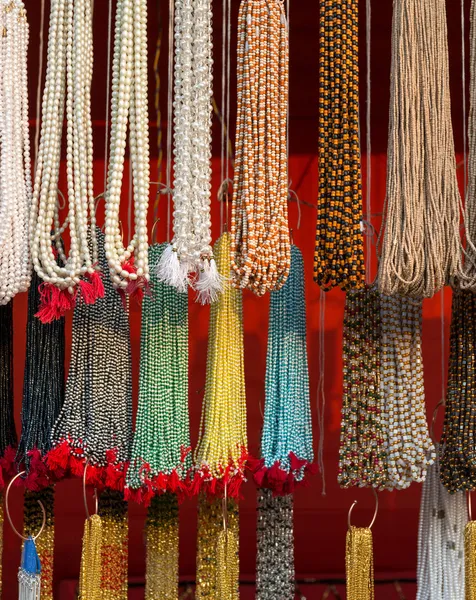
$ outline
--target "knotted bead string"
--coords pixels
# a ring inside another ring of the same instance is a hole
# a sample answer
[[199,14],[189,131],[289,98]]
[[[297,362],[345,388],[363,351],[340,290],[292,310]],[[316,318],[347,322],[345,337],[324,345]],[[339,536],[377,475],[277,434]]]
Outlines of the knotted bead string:
[[127,505],[119,491],[106,490],[99,496],[99,513],[102,523],[101,568],[101,600],[127,600],[128,596],[128,520]]
[[231,258],[233,282],[237,287],[250,289],[259,296],[270,290],[279,289],[285,282],[290,268],[290,246],[287,202],[288,196],[287,133],[288,88],[288,26],[283,4],[278,0],[242,0],[239,12],[238,37],[237,94],[236,153],[231,226]]
[[0,487],[3,487],[5,477],[13,473],[12,467],[15,456],[15,450],[17,443],[17,436],[15,427],[14,416],[13,367],[13,306],[11,302],[6,305],[0,305]]
[[476,297],[473,292],[454,290],[452,308],[448,378],[444,424],[441,442],[441,482],[450,493],[465,490],[469,491],[476,488],[476,456],[474,447],[475,433],[474,407],[476,390],[476,365],[474,351],[476,340]]
[[305,473],[313,459],[313,448],[312,427],[309,390],[309,377],[306,338],[306,321],[303,256],[294,244],[291,248],[291,265],[288,279],[281,290],[271,291],[266,368],[264,422],[261,443],[261,454],[264,460],[258,462],[253,468],[255,479],[260,486],[271,487],[278,495],[292,492],[296,483],[303,480]]
[[293,495],[275,496],[271,490],[261,489],[258,493],[257,553],[256,580],[256,600],[294,600],[295,596],[294,538],[293,515]]
[[195,453],[196,473],[193,488],[203,486],[211,493],[221,495],[224,485],[228,483],[228,494],[233,497],[238,495],[243,476],[247,457],[246,404],[244,366],[242,292],[232,287],[229,282],[230,270],[230,234],[224,233],[215,244],[214,253],[219,272],[228,280],[224,290],[216,303],[212,304],[210,314],[205,392],[202,408],[199,439]]
[[[76,307],[73,317],[71,359],[65,394],[65,402],[52,432],[53,447],[48,456],[48,463],[51,470],[60,472],[68,469],[77,476],[83,476],[85,458],[89,458],[88,482],[98,486],[105,485],[114,489],[122,489],[124,485],[125,468],[129,459],[132,440],[132,386],[129,320],[120,297],[109,278],[105,278],[105,297],[92,305],[81,304]],[[98,229],[97,233],[100,267],[105,268],[107,264],[104,249],[104,234]]]
[[[188,396],[188,296],[170,285],[160,282],[156,274],[151,274],[153,295],[144,297],[142,308],[141,353],[139,375],[139,402],[131,460],[126,482],[127,486],[126,495],[147,501],[154,492],[161,492],[166,489],[175,492],[184,488],[191,466]],[[153,264],[158,261],[165,251],[167,243],[149,247],[149,261]],[[133,490],[140,490],[136,495]]]
[[17,293],[26,291],[30,281],[31,264],[29,246],[29,220],[32,195],[28,109],[27,55],[29,36],[29,28],[24,3],[20,0],[0,0],[0,95],[0,305],[7,304]]
[[365,270],[362,228],[362,200],[359,119],[358,11],[358,0],[350,0],[343,3],[337,0],[323,0],[320,4],[319,152],[319,190],[314,263],[314,279],[324,291],[337,286],[344,290],[360,288],[365,284]]
[[48,483],[47,473],[42,460],[51,448],[51,432],[64,402],[65,356],[65,328],[64,317],[48,324],[43,324],[35,316],[40,305],[39,278],[34,272],[28,296],[28,310],[25,369],[24,374],[22,411],[22,429],[16,459],[17,463],[25,462],[25,468],[27,472],[26,486],[30,489],[37,490]]

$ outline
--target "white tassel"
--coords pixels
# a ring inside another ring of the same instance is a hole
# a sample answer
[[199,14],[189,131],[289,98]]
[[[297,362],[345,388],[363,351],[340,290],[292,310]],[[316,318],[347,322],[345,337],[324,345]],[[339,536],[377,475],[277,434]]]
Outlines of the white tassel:
[[217,301],[224,288],[227,279],[219,273],[216,263],[213,257],[210,259],[203,259],[201,265],[198,278],[194,286],[198,293],[197,295],[197,299],[201,304],[213,303]]
[[187,291],[189,282],[188,277],[188,269],[187,265],[181,262],[178,255],[177,248],[171,244],[164,251],[156,267],[156,273],[159,280],[172,286],[182,293]]
[[18,575],[19,587],[19,600],[40,600],[41,596],[41,577],[39,574],[35,575],[27,572],[20,568]]

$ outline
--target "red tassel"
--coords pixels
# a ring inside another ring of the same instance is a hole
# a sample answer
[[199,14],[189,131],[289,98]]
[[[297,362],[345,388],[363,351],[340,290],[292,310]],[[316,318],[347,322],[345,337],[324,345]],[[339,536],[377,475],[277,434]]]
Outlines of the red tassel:
[[64,441],[50,450],[47,457],[47,463],[50,470],[54,472],[59,469],[65,472],[69,464],[70,452],[68,442]]
[[181,449],[181,457],[180,459],[181,463],[184,463],[189,453],[191,452],[192,448],[190,447],[184,447],[182,444]]
[[300,459],[292,452],[289,453],[290,463],[291,469],[294,471],[300,471],[302,467],[306,465],[307,461],[304,459]]
[[190,485],[190,495],[194,495],[193,496],[197,495],[200,491],[202,480],[200,473],[196,472]]
[[66,289],[61,290],[53,284],[45,282],[39,285],[40,297],[40,304],[38,312],[34,315],[44,324],[49,323],[62,317],[75,306],[77,290],[72,294]]
[[254,473],[254,479],[256,483],[259,487],[263,487],[263,482],[267,471],[264,468]]
[[96,299],[105,297],[105,292],[104,285],[102,279],[101,273],[95,269],[93,273],[86,273],[86,276],[89,280],[92,285],[94,291],[94,295]]
[[172,492],[175,492],[180,486],[180,480],[178,475],[175,469],[174,469],[171,474],[169,478],[169,487]]

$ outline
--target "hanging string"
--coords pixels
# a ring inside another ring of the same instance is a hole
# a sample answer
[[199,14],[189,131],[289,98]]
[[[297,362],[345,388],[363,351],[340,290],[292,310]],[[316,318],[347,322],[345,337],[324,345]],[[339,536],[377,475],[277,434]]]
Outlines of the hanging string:
[[179,587],[179,512],[176,494],[167,493],[162,495],[154,497],[148,510],[145,529],[146,539],[146,579],[145,600],[155,600],[159,598],[166,600],[177,600]]
[[166,143],[167,147],[166,176],[167,204],[167,241],[170,242],[171,228],[171,202],[173,194],[172,189],[172,180],[171,176],[172,166],[172,143],[173,121],[173,86],[174,64],[174,0],[169,0],[169,19],[168,42],[168,76],[167,99],[167,136]]
[[37,491],[50,483],[44,459],[51,448],[51,433],[64,401],[65,359],[65,323],[63,318],[44,325],[35,317],[41,300],[39,288],[40,280],[34,272],[28,295],[28,314],[26,334],[26,354],[23,387],[23,394],[21,418],[22,424],[21,434],[16,459],[17,464],[25,463],[27,474],[25,484],[28,489]]
[[325,327],[326,301],[326,295],[321,289],[319,301],[319,333],[318,337],[319,341],[318,376],[317,401],[318,433],[319,431],[318,450],[318,466],[322,482],[322,495],[326,495],[326,483],[325,474],[324,453],[325,431],[325,407],[326,403],[325,390]]
[[[139,403],[131,459],[126,481],[126,499],[131,498],[148,503],[154,493],[167,491],[184,493],[188,488],[190,472],[192,468],[188,403],[188,295],[161,281],[152,273],[151,280],[154,292],[152,296],[144,298],[142,308],[141,352],[139,374]],[[156,263],[167,247],[166,243],[149,247],[149,261]]]
[[[156,113],[156,119],[157,137],[156,141],[158,154],[157,163],[157,181],[162,181],[162,165],[163,157],[162,140],[163,136],[162,123],[162,116],[160,104],[161,87],[160,70],[160,60],[162,48],[163,35],[162,20],[162,10],[160,2],[158,8],[158,31],[156,43],[156,48],[153,65],[155,82],[154,105]],[[159,195],[157,193],[153,208],[153,221],[156,222],[159,217]],[[152,242],[156,241],[154,238]]]
[[13,309],[12,302],[4,306],[0,306],[0,487],[3,488],[5,482],[5,478],[14,474],[14,469],[15,449],[17,445],[17,438],[14,419],[13,360]]
[[102,522],[101,518],[98,514],[94,514],[85,521],[83,537],[82,548],[78,595],[78,600],[102,600],[101,586],[102,578],[101,564],[102,548]]
[[35,112],[36,122],[34,144],[34,172],[36,169],[36,163],[38,155],[41,115],[41,89],[43,73],[44,49],[44,34],[45,12],[45,0],[41,0],[40,9],[40,16],[39,39],[38,53],[39,59],[38,74],[36,94],[36,108]]
[[127,504],[123,499],[121,492],[106,490],[99,496],[99,514],[102,524],[101,569],[101,600],[127,600],[128,596],[128,527]]
[[[371,117],[372,92],[371,77],[371,17],[371,0],[366,0],[366,49],[367,71],[367,90],[366,99],[367,103],[366,120],[366,209],[366,213],[365,220],[371,224],[371,205],[372,183],[372,140]],[[372,238],[366,231],[366,280],[369,285],[371,281],[371,274],[372,262],[371,258],[372,250]]]
[[[458,189],[450,101],[446,8],[444,0],[399,0],[394,3],[392,30],[392,64],[386,207],[384,218],[384,229],[378,277],[380,290],[387,295],[401,294],[418,298],[431,297],[455,277],[461,274],[462,266],[459,224],[461,198]],[[427,98],[433,98],[431,109]]]
[[[227,283],[218,301],[211,306],[209,328],[206,381],[198,442],[195,453],[196,474],[194,480],[194,489],[200,486],[212,494],[221,496],[226,485],[230,497],[238,497],[241,484],[244,478],[245,465],[248,458],[246,422],[246,401],[244,367],[242,292]],[[220,274],[229,282],[230,272],[230,257],[231,235],[225,232],[215,244],[214,253]]]
[[462,52],[462,99],[463,121],[463,161],[464,163],[463,168],[464,178],[463,182],[464,190],[464,197],[466,201],[467,183],[468,183],[467,176],[467,122],[466,99],[466,42],[465,37],[466,33],[465,18],[465,0],[461,0],[461,22],[462,44],[461,50]]
[[112,31],[112,0],[109,0],[108,5],[108,24],[107,47],[107,56],[106,79],[106,96],[105,119],[104,157],[104,191],[107,187],[107,172],[109,161],[109,156],[108,152],[109,148],[108,144],[109,142],[109,121],[110,115],[109,111],[110,101],[110,89],[111,67],[111,53]]
[[306,337],[306,314],[304,280],[304,264],[302,254],[296,246],[291,245],[291,266],[288,279],[280,290],[271,292],[266,367],[264,421],[261,442],[261,460],[248,462],[257,484],[262,487],[269,487],[277,494],[288,494],[293,492],[296,486],[302,484],[306,473],[313,470],[311,464],[314,458],[309,387],[309,376]]

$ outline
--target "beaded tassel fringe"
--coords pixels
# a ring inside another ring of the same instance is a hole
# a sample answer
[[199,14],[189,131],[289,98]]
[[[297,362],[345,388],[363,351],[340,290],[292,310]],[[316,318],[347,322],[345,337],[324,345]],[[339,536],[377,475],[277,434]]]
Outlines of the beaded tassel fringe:
[[128,520],[127,505],[119,491],[106,490],[99,496],[99,515],[102,521],[101,573],[101,600],[127,600],[128,594]]
[[257,555],[256,578],[256,600],[294,600],[295,596],[294,539],[293,514],[293,495],[283,497],[275,496],[271,490],[261,489],[258,494]]
[[102,565],[101,561],[102,553],[102,521],[100,515],[93,515],[85,521],[82,548],[80,572],[78,600],[102,600],[101,584],[102,580]]
[[22,553],[21,565],[18,573],[19,593],[19,600],[40,600],[41,594],[41,566],[34,540],[30,536],[24,543]]
[[373,557],[373,546],[372,533],[369,528],[359,528],[351,526],[347,533],[346,544],[346,592],[348,600],[374,600],[374,580]]

